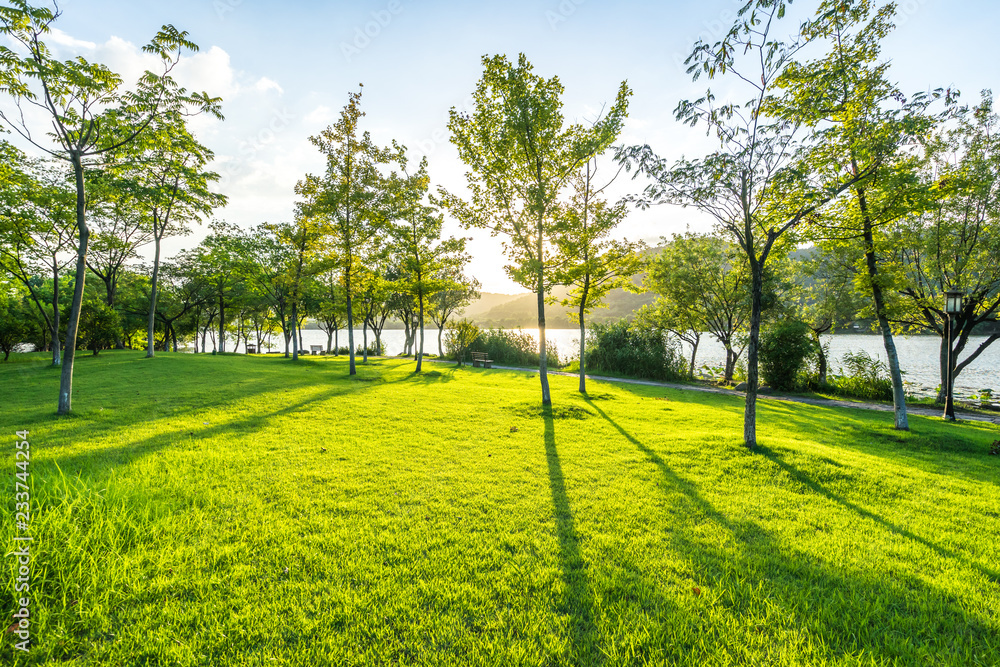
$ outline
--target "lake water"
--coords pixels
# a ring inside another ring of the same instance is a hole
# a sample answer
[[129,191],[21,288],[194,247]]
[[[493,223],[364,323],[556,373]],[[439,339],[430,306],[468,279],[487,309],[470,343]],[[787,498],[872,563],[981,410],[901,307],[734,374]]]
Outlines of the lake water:
[[[899,336],[895,340],[908,391],[918,396],[934,395],[939,384],[939,357],[940,339],[936,336]],[[990,388],[1000,395],[1000,340],[991,346],[956,378],[956,396],[967,396],[978,393],[981,389]],[[886,357],[881,336],[873,334],[847,334],[823,337],[824,343],[829,343],[830,355],[830,373],[837,373],[842,356],[848,352],[864,351],[885,361]],[[547,331],[547,339],[554,342],[562,361],[579,355],[579,330],[553,329]],[[696,361],[697,365],[724,366],[725,349],[713,338],[705,334],[701,340]],[[388,355],[399,355],[403,350],[405,335],[403,330],[385,330],[381,336]],[[305,349],[312,345],[326,346],[326,334],[318,330],[303,330]],[[424,350],[429,353],[437,354],[437,328],[427,328]],[[283,340],[275,336],[271,350],[275,352],[284,351]],[[966,350],[975,350],[984,337],[972,337]],[[339,344],[346,347],[347,331],[340,331]],[[355,345],[361,345],[362,330],[355,330]],[[525,332],[537,337],[537,330],[526,329]],[[228,341],[227,348],[232,352],[232,343]],[[374,340],[369,331],[369,341]]]

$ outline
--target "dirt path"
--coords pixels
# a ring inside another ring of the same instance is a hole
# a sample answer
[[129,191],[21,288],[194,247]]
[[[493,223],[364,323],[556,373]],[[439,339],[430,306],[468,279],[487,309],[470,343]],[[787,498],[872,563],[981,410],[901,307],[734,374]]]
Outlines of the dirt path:
[[[893,413],[893,406],[888,404],[856,402],[833,399],[767,394],[758,394],[758,400],[780,401],[807,404],[826,407],[837,407],[870,410]],[[739,396],[743,396],[744,392],[724,388],[634,379],[629,379],[587,375],[588,380],[660,387],[685,391],[694,391]],[[960,420],[976,421],[1000,424],[1000,415],[995,416],[956,410],[956,418]],[[907,414],[934,417],[942,417],[942,409],[922,406],[907,406]],[[538,373],[537,369],[501,366],[494,365],[493,368],[507,370]],[[578,377],[578,374],[559,371],[548,371],[552,375],[560,375]]]

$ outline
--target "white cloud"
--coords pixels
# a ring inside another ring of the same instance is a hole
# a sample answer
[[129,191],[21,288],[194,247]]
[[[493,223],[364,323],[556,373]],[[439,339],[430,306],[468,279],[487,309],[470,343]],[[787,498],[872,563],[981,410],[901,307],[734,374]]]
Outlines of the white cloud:
[[331,108],[324,105],[320,105],[307,114],[304,118],[305,124],[312,126],[321,126],[329,124],[334,119],[334,115]]
[[254,89],[259,92],[266,92],[270,90],[275,90],[280,95],[284,93],[282,87],[276,82],[266,77],[261,77],[254,85]]
[[93,50],[97,47],[96,43],[77,39],[56,28],[51,28],[49,33],[46,37],[47,41],[51,42],[63,47],[74,50]]

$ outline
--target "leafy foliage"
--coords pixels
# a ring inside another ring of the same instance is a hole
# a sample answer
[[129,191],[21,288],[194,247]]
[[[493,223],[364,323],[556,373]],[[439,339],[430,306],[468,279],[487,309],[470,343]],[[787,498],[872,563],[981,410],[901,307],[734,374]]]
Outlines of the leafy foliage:
[[849,352],[842,356],[842,361],[845,367],[840,369],[840,373],[834,376],[832,385],[836,393],[844,396],[868,400],[890,401],[893,397],[893,387],[888,375],[888,366],[882,361],[862,350],[857,352]]
[[[526,367],[537,366],[539,362],[538,343],[534,337],[520,329],[516,331],[490,328],[481,331],[469,351],[482,352],[499,365],[522,366]],[[551,340],[546,340],[546,357],[555,365],[559,365],[559,357],[557,348]]]
[[656,380],[681,381],[687,377],[687,364],[679,347],[664,331],[622,320],[608,324],[595,324],[588,332],[588,349],[586,362],[591,370],[596,373],[602,372]]
[[808,358],[816,352],[816,346],[810,336],[810,329],[805,323],[795,320],[783,320],[762,331],[760,346],[761,373],[764,380],[771,387],[780,391],[790,391],[802,386],[800,375],[806,368]]

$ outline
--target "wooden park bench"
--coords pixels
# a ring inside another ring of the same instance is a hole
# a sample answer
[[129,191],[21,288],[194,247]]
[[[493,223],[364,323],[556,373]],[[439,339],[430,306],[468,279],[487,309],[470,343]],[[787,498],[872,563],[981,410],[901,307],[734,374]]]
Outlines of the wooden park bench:
[[256,346],[255,344],[247,344],[246,347],[246,353],[249,354],[255,354],[257,353]]
[[323,349],[323,345],[310,345],[310,349],[311,355],[317,355],[322,354]]
[[471,353],[473,367],[482,367],[488,369],[492,367],[493,360],[487,358],[486,353],[475,352]]

